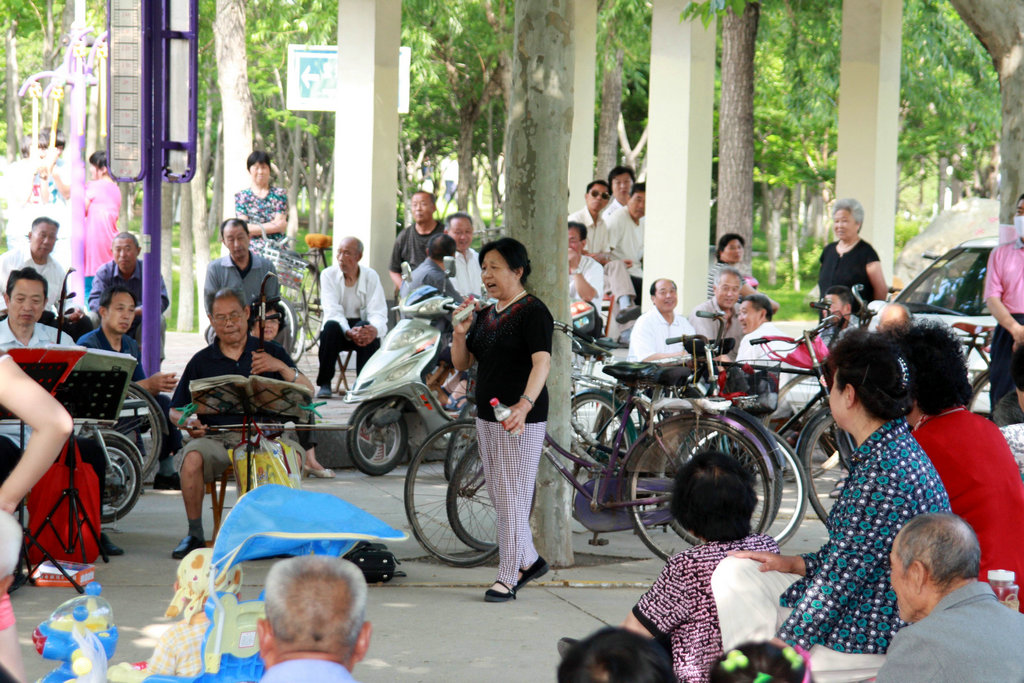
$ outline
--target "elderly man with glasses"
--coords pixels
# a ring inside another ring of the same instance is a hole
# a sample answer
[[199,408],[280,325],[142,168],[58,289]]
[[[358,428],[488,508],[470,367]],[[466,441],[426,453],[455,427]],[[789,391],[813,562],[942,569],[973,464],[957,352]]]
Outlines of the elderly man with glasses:
[[[265,342],[262,349],[259,341],[248,333],[249,308],[241,291],[223,288],[213,296],[209,318],[216,337],[211,344],[194,355],[185,368],[171,401],[171,419],[192,437],[183,448],[184,453],[180,466],[181,490],[188,522],[188,532],[172,553],[172,558],[181,559],[194,549],[205,547],[205,538],[202,523],[202,502],[205,483],[216,480],[230,464],[228,449],[239,442],[239,433],[230,431],[208,433],[208,427],[240,424],[245,416],[237,414],[190,415],[182,422],[185,416],[179,409],[191,403],[190,383],[194,380],[225,375],[256,375],[299,384],[313,392],[312,382],[300,372],[283,347],[273,342]],[[301,446],[281,438],[298,452],[304,452]],[[256,415],[260,421],[274,420],[277,416]]]

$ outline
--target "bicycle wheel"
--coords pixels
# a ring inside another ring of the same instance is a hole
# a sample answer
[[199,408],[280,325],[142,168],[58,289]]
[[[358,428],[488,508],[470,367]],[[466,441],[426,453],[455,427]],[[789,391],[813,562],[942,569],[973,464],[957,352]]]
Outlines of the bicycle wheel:
[[753,477],[757,504],[751,520],[751,531],[764,532],[770,527],[775,503],[773,468],[769,459],[773,445],[765,443],[759,433],[747,428],[729,415],[699,416],[691,412],[676,415],[656,425],[653,436],[646,436],[630,452],[625,463],[626,495],[632,503],[629,508],[636,532],[647,547],[660,557],[666,559],[692,545],[699,543],[698,539],[680,526],[672,516],[670,508],[671,494],[678,469],[695,454],[710,450],[720,451],[737,459]]
[[495,509],[486,488],[486,484],[482,461],[477,450],[472,451],[460,459],[448,487],[446,498],[447,513],[452,529],[460,540],[467,545],[481,551],[497,550],[497,518]]
[[310,350],[318,344],[322,321],[322,309],[319,274],[319,270],[314,264],[309,264],[303,276],[301,288],[301,294],[303,317],[302,323],[306,337],[306,351]]
[[102,430],[101,436],[106,449],[108,464],[105,481],[105,487],[102,495],[101,514],[102,523],[109,524],[125,517],[134,507],[141,493],[143,484],[141,459],[138,449],[132,441],[119,432],[111,430]]
[[824,406],[811,414],[800,435],[797,446],[797,456],[805,471],[807,480],[809,502],[822,522],[826,521],[831,508],[840,493],[848,472],[849,456],[853,448],[852,439],[836,425],[828,406]]
[[[595,449],[592,444],[592,440],[610,448],[613,446],[621,423],[621,409],[624,405],[617,405],[611,392],[593,389],[578,392],[572,396],[570,421],[574,440],[584,451],[599,458],[601,462],[607,462],[607,454]],[[626,426],[623,442],[620,447],[623,452],[637,439],[638,429],[633,419]]]
[[979,414],[985,417],[990,417],[994,406],[991,406],[990,399],[990,370],[980,371],[972,382],[972,395],[968,408],[971,412]]
[[478,460],[475,423],[460,421],[447,424],[429,435],[410,463],[406,476],[404,491],[404,504],[408,520],[414,536],[425,550],[442,561],[453,566],[470,567],[485,563],[497,554],[497,547],[485,550],[469,546],[460,539],[451,526],[447,505],[449,482],[444,471],[446,456],[451,443],[456,442],[462,444],[464,459]]
[[466,454],[475,455],[477,451],[477,443],[475,423],[475,417],[466,417],[455,421],[470,428],[463,430],[455,429],[445,432],[438,431],[449,436],[440,436],[433,444],[437,450],[436,454],[427,454],[430,459],[444,458],[444,475],[447,481],[451,481],[455,470],[460,461]]
[[136,383],[130,383],[118,419],[113,428],[134,443],[141,457],[142,476],[144,481],[152,478],[158,463],[158,458],[162,451],[165,438],[169,438],[169,428],[162,409],[153,396]]
[[285,319],[284,323],[287,331],[287,339],[286,350],[295,362],[297,363],[303,354],[305,347],[306,331],[302,323],[296,304],[282,297],[279,301],[284,311]]
[[806,472],[798,459],[795,451],[781,435],[772,433],[776,441],[777,452],[781,454],[784,460],[783,471],[776,476],[776,481],[782,484],[776,491],[777,504],[772,524],[767,532],[781,546],[791,538],[801,526],[808,504],[809,485]]
[[361,471],[372,476],[378,476],[386,474],[395,468],[403,459],[408,449],[408,435],[404,416],[400,415],[398,420],[379,426],[374,421],[379,411],[397,410],[392,404],[392,400],[379,400],[361,404],[352,415],[349,421],[349,428],[346,434],[346,442],[349,455],[356,467]]

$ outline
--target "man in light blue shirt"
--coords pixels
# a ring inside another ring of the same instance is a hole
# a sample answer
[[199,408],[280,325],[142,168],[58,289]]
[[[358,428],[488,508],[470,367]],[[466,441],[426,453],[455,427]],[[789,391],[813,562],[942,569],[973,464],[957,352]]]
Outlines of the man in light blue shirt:
[[370,623],[365,621],[367,586],[361,571],[352,563],[344,559],[318,555],[307,555],[277,562],[267,575],[265,594],[266,619],[259,620],[257,629],[261,654],[267,668],[260,683],[289,683],[295,681],[316,681],[326,683],[347,683],[355,680],[350,673],[355,664],[363,659],[369,646],[372,628]]

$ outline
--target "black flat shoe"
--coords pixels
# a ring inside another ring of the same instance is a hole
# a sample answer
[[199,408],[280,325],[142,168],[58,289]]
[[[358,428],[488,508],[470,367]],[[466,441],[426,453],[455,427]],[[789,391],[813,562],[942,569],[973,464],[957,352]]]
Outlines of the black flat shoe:
[[516,599],[516,594],[515,589],[509,587],[505,584],[501,582],[495,582],[508,589],[508,592],[501,592],[493,589],[488,589],[485,593],[485,602],[505,602]]
[[522,575],[515,587],[516,592],[530,581],[541,577],[549,571],[549,565],[540,555],[537,560],[528,568],[522,571]]
[[107,556],[119,556],[124,555],[125,551],[110,540],[106,533],[101,533],[100,536],[99,542]]
[[205,541],[194,536],[189,535],[189,536],[184,537],[177,547],[172,552],[172,559],[182,559],[191,552],[196,549],[205,547]]

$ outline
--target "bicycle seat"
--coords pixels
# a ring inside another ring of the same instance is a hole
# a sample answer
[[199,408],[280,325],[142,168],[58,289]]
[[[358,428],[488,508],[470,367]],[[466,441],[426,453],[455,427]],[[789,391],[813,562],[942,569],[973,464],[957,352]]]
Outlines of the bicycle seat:
[[685,386],[688,382],[692,374],[691,368],[684,366],[668,366],[658,368],[651,376],[650,381],[663,386]]
[[625,362],[621,362],[606,365],[601,369],[604,373],[627,385],[635,384],[639,382],[650,382],[652,375],[660,369],[656,365],[649,363]]
[[305,244],[311,249],[330,249],[332,245],[332,236],[330,235],[315,233],[310,233],[305,236]]
[[988,326],[980,325],[964,322],[954,322],[952,327],[973,336],[986,336],[994,330],[994,326]]

